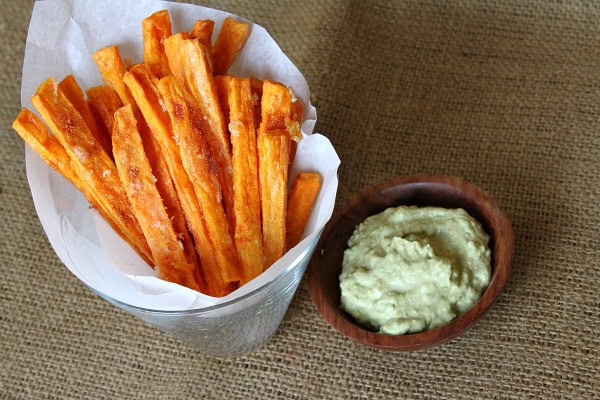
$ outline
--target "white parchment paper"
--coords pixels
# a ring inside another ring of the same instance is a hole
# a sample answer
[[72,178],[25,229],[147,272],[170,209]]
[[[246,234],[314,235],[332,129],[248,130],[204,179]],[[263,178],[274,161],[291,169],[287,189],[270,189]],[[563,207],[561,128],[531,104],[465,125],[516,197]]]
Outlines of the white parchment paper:
[[[308,84],[300,72],[284,54],[265,29],[239,17],[235,17],[252,24],[251,36],[229,72],[234,75],[279,81],[293,88],[297,97],[306,105],[302,125],[304,139],[300,142],[291,175],[291,179],[300,171],[317,171],[323,176],[323,184],[308,222],[304,240],[260,276],[224,298],[214,298],[175,284],[157,279],[153,271],[109,226],[70,183],[46,165],[36,153],[26,146],[26,169],[34,203],[42,225],[52,246],[61,260],[76,276],[90,287],[115,299],[135,306],[158,310],[177,310],[198,309],[233,299],[267,283],[298,258],[330,218],[332,213],[338,184],[337,171],[340,161],[331,143],[324,136],[312,133],[316,119],[316,109],[311,105]],[[48,0],[35,2],[28,33],[22,77],[21,104],[35,112],[30,100],[38,85],[52,75],[57,81],[72,73],[84,90],[103,82],[91,56],[96,50],[117,43],[124,59],[142,63],[141,20],[156,11],[168,8],[172,19],[173,32],[190,31],[196,19],[211,19],[215,21],[215,38],[224,19],[231,14],[222,11],[191,5],[157,1],[129,1],[117,0],[89,1],[67,0]]]

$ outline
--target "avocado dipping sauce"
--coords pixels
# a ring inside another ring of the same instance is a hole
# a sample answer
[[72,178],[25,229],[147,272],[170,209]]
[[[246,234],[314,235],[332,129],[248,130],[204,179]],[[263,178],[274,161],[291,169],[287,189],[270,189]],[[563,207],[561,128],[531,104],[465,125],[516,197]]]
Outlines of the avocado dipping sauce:
[[427,331],[444,325],[470,310],[478,300],[488,284],[491,276],[491,253],[488,246],[489,238],[479,223],[462,209],[449,209],[430,207],[399,206],[369,217],[357,226],[348,243],[349,247],[344,254],[340,283],[342,308],[364,326],[384,334],[397,335]]

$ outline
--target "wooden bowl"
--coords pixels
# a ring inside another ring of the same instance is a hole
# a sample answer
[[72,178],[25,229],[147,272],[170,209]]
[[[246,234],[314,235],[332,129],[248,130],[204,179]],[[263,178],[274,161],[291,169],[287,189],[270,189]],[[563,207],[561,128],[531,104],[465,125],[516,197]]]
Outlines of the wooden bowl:
[[[416,175],[396,179],[367,189],[345,206],[327,225],[311,260],[309,275],[309,281],[311,297],[322,316],[337,330],[348,337],[363,344],[373,347],[396,351],[409,351],[425,349],[445,343],[463,333],[477,322],[488,310],[500,293],[507,282],[511,269],[511,260],[513,255],[514,237],[510,221],[494,202],[489,194],[478,187],[455,177],[434,175]],[[341,272],[343,255],[347,242],[357,225],[370,216],[399,205],[434,206],[448,208],[462,208],[480,222],[490,237],[491,261],[492,273],[489,285],[479,300],[470,311],[439,328],[421,333],[400,335],[396,336],[376,333],[361,326],[349,315],[340,308],[340,297],[339,276]]]

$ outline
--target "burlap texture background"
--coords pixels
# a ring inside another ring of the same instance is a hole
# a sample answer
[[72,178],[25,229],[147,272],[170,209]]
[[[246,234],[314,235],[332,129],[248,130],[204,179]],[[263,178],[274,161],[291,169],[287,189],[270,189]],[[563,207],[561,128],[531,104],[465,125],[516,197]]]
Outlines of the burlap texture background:
[[309,0],[203,3],[242,15],[266,27],[306,76],[319,114],[317,129],[332,140],[341,158],[339,205],[364,187],[398,175],[426,172],[461,176],[490,191],[512,220],[517,238],[513,270],[508,286],[487,316],[465,335],[439,348],[401,355],[370,349],[348,341],[326,324],[316,312],[303,282],[277,335],[259,351],[237,359],[207,358],[105,302],[85,288],[57,259],[47,241],[36,216],[25,176],[23,143],[9,127],[20,106],[19,98],[21,67],[32,2],[2,1],[0,5],[0,114],[2,134],[0,160],[0,398],[172,399],[189,398],[558,398],[591,399],[600,396],[598,372],[600,365],[600,262],[600,133],[600,9],[591,2],[502,1],[493,3],[420,1],[377,2]]

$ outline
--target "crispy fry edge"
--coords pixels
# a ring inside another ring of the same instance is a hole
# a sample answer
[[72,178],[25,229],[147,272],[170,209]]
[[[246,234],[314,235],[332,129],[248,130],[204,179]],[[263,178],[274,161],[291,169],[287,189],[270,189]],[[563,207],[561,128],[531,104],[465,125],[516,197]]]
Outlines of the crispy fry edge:
[[256,132],[254,121],[254,105],[250,79],[232,78],[226,80],[226,96],[230,113],[229,129],[232,146],[233,180],[235,226],[233,234],[237,252],[241,263],[244,276],[244,283],[253,279],[263,271],[263,260],[260,195],[258,181],[258,166]]
[[213,66],[215,75],[225,75],[233,63],[238,54],[244,46],[250,34],[250,26],[244,23],[237,21],[231,17],[227,17],[224,22],[218,35],[213,48]]
[[187,263],[182,244],[178,239],[174,230],[155,183],[155,179],[148,160],[146,156],[131,105],[125,105],[115,113],[115,122],[112,137],[115,161],[121,182],[130,201],[137,219],[145,236],[155,261],[156,271],[158,278],[181,284],[192,289],[199,290],[194,275],[194,265]]
[[286,220],[286,248],[288,250],[297,245],[300,241],[310,215],[313,205],[321,186],[321,177],[318,173],[310,172],[300,172],[296,177],[292,185],[288,199],[288,206]]
[[112,220],[126,236],[129,242],[134,244],[148,259],[152,260],[145,238],[133,213],[130,204],[118,178],[118,174],[112,161],[91,134],[83,119],[71,104],[55,82],[52,77],[41,84],[31,100],[71,159],[71,164],[84,184],[89,187],[100,206],[111,217],[107,220]]
[[142,21],[143,50],[144,56],[144,62],[150,69],[155,77],[161,78],[169,74],[170,70],[164,47],[164,40],[172,35],[171,28],[171,22],[168,10],[161,10],[154,13]]
[[165,77],[159,81],[158,87],[168,111],[175,136],[179,144],[182,163],[192,183],[197,199],[202,211],[208,242],[217,261],[218,270],[207,270],[207,280],[222,280],[230,291],[240,286],[241,274],[237,264],[237,257],[229,231],[227,222],[221,200],[220,188],[217,171],[205,136],[208,126],[201,113],[195,106],[192,98],[177,82],[174,77]]

